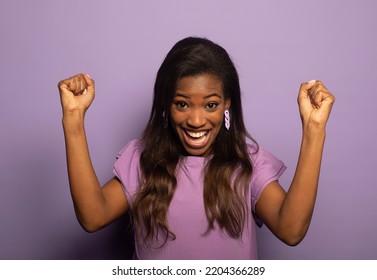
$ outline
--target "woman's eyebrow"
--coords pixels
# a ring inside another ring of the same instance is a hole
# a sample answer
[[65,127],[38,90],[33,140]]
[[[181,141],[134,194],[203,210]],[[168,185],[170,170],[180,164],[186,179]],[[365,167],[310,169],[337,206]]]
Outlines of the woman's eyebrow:
[[216,93],[211,93],[213,94],[210,94],[204,97],[204,99],[207,99],[213,97],[219,97],[217,98],[222,99],[222,96],[220,94]]
[[176,97],[182,97],[188,99],[190,99],[190,96],[188,95],[182,94],[184,93],[178,93],[178,92],[173,96]]
[[[217,98],[222,99],[222,96],[220,94],[216,93],[212,93],[208,95],[203,97],[203,99],[208,99],[212,97],[219,97]],[[192,96],[181,93],[177,92],[174,97],[182,97],[187,99],[191,99],[191,97]]]

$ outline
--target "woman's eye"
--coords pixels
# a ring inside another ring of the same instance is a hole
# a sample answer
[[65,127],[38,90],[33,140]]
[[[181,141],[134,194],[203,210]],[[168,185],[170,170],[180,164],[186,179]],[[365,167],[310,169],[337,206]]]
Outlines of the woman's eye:
[[183,109],[187,108],[187,104],[188,103],[179,101],[175,103],[176,107],[179,109]]
[[219,105],[217,103],[213,102],[209,103],[208,103],[206,107],[209,109],[214,109]]

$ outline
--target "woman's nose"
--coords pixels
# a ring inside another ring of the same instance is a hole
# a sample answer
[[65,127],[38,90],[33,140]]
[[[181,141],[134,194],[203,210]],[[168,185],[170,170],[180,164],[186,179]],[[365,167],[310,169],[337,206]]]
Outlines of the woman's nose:
[[205,123],[205,118],[203,113],[202,110],[193,110],[190,114],[187,121],[188,125],[192,127],[197,128],[202,127]]

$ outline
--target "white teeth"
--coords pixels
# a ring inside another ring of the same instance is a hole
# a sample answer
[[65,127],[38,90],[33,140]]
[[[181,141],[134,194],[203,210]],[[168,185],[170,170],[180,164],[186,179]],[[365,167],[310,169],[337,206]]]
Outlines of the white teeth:
[[196,132],[192,132],[186,131],[186,132],[190,137],[195,138],[199,138],[204,136],[207,132],[208,131]]
[[184,140],[186,144],[187,145],[192,148],[201,148],[205,146],[208,142],[209,141],[209,137],[210,131],[209,130],[197,132],[190,131],[184,130]]

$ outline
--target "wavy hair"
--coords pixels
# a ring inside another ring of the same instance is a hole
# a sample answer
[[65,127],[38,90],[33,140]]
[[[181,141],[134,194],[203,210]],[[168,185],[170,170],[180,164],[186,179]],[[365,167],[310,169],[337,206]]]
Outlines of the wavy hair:
[[242,110],[240,85],[237,71],[227,52],[220,46],[205,38],[188,37],[176,43],[166,56],[158,71],[154,87],[154,97],[150,117],[142,137],[143,149],[140,160],[142,176],[141,185],[135,199],[133,213],[136,230],[144,232],[143,239],[154,238],[159,241],[159,234],[163,235],[162,247],[169,238],[175,239],[174,233],[170,230],[167,219],[167,212],[177,186],[176,169],[181,158],[187,154],[170,123],[169,112],[178,81],[183,77],[210,74],[219,79],[222,83],[225,100],[230,99],[231,128],[228,132],[223,126],[213,144],[210,157],[205,168],[203,197],[208,224],[207,232],[214,228],[216,223],[231,236],[236,238],[242,235],[244,224],[248,215],[246,200],[252,172],[252,164],[247,147],[246,137],[255,142],[245,128]]

